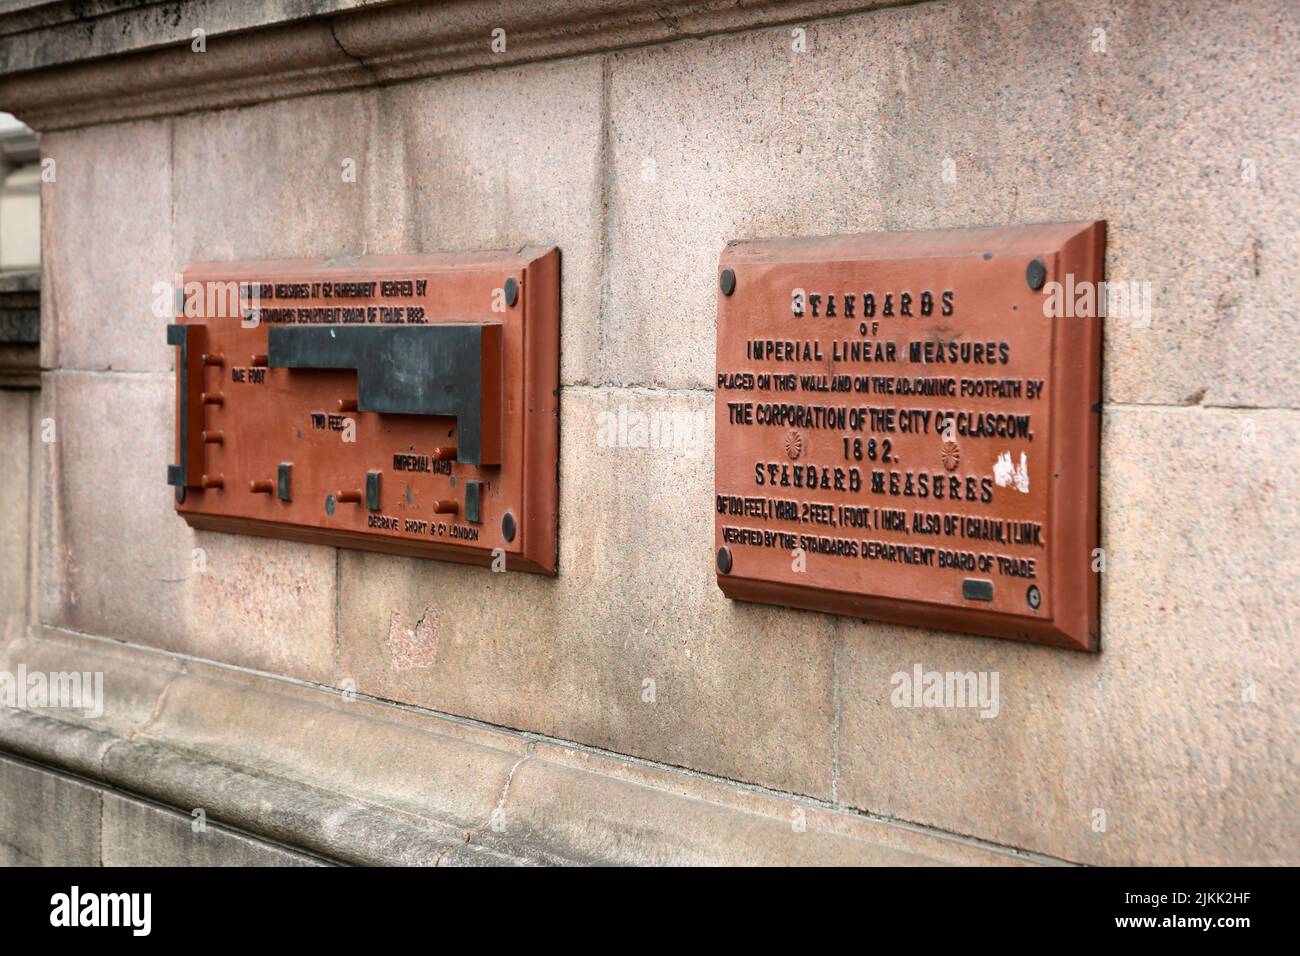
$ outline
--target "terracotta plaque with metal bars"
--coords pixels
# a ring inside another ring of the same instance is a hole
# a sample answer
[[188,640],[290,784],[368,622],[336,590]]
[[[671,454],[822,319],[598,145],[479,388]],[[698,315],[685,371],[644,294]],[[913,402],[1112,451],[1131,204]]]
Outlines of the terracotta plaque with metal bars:
[[177,347],[177,453],[167,472],[179,514],[195,528],[270,536],[548,573],[556,570],[558,415],[559,253],[555,248],[524,248],[505,252],[200,264],[185,270],[176,321],[167,330],[168,342]]
[[1099,649],[1098,577],[1093,570],[1098,532],[1098,470],[1104,222],[729,243],[719,268],[715,421],[715,547],[718,585],[731,598],[1092,650]]

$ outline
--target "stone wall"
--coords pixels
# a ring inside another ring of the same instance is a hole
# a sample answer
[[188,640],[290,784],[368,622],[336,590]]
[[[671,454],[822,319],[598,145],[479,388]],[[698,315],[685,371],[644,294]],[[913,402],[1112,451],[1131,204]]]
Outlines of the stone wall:
[[0,388],[0,488],[4,489],[0,521],[0,643],[22,636],[29,618],[31,543],[31,493],[33,424],[32,411],[36,403],[32,390]]
[[[844,14],[814,11],[798,22],[570,55],[222,108],[57,129],[42,138],[58,178],[43,185],[42,416],[57,422],[57,441],[36,444],[38,533],[34,638],[118,642],[309,684],[343,708],[332,688],[630,758],[800,800],[834,814],[890,821],[1057,860],[1104,864],[1297,863],[1296,539],[1300,409],[1294,296],[1300,162],[1294,148],[1300,9],[1292,3],[943,0]],[[1106,323],[1102,449],[1102,652],[1099,656],[726,601],[714,585],[711,548],[715,263],[727,239],[1079,220],[1108,221],[1107,278],[1151,283],[1152,321]],[[175,515],[162,475],[174,440],[172,356],[150,290],[192,261],[517,247],[553,243],[562,249],[560,571],[555,579],[192,530]],[[1000,714],[890,707],[891,674],[924,668],[1000,673]],[[695,423],[671,448],[610,448],[598,442],[598,415],[619,410]]]

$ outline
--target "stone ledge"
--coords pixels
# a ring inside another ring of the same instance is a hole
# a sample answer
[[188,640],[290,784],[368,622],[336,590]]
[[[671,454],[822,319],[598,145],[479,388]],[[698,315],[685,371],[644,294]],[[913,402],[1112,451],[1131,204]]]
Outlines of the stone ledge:
[[0,10],[0,73],[48,68],[78,61],[125,54],[163,46],[191,42],[193,29],[202,28],[208,36],[218,36],[391,2],[395,0],[314,0],[309,5],[293,0],[187,0],[181,3],[140,0],[126,4],[118,0],[8,0]]
[[98,671],[104,673],[104,714],[92,720],[79,711],[0,709],[0,749],[185,811],[202,807],[211,821],[341,862],[388,865],[689,864],[724,865],[996,865],[1055,862],[908,825],[874,819],[820,804],[523,734],[366,699],[344,700],[342,693],[47,628],[14,641],[0,652],[0,670],[36,672]]
[[308,855],[213,824],[197,829],[192,814],[162,806],[12,755],[0,755],[0,866],[329,866],[332,861]]
[[[161,17],[155,4],[128,10],[101,10],[99,16],[73,24],[54,15],[43,20],[28,11],[0,18],[0,103],[39,131],[234,106],[456,72],[529,63],[846,14],[896,5],[906,0],[753,0],[744,4],[719,0],[520,0],[395,3],[367,5],[336,0],[316,5],[311,19],[301,19],[300,5],[283,3],[221,5],[203,0],[181,7],[176,17]],[[206,53],[192,52],[190,31],[197,26],[206,29]],[[506,29],[506,51],[491,50],[493,29]]]

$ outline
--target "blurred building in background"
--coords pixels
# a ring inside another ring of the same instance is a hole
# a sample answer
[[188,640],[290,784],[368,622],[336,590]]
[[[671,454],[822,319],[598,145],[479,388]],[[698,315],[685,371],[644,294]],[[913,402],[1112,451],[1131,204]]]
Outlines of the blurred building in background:
[[0,114],[0,272],[39,269],[40,259],[40,173],[38,140],[33,132],[9,114]]

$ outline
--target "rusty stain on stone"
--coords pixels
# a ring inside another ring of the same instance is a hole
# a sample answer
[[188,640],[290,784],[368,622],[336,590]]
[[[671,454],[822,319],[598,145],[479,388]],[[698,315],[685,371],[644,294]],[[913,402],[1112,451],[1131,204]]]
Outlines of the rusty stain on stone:
[[434,607],[427,607],[412,628],[406,627],[401,612],[394,609],[391,615],[386,640],[387,649],[394,669],[400,671],[434,666],[437,662],[439,629],[439,610]]

